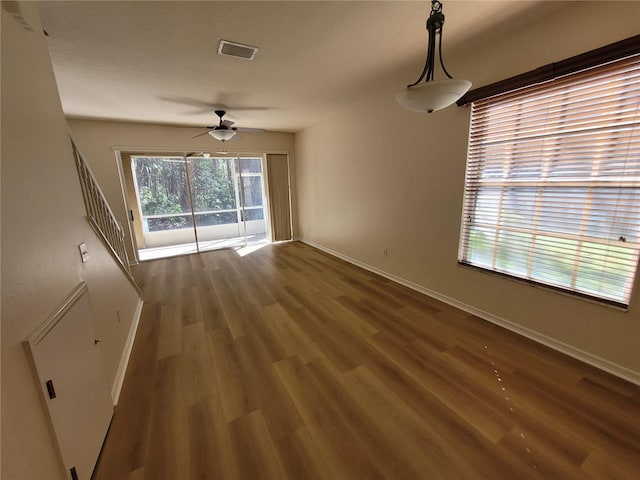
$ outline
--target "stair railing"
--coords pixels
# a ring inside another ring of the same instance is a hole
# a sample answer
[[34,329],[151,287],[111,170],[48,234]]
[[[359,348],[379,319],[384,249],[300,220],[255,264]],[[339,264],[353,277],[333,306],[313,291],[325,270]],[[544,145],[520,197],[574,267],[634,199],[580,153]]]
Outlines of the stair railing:
[[135,287],[139,290],[133,278],[129,264],[124,239],[124,232],[122,226],[116,219],[105,197],[89,167],[83,158],[73,141],[72,142],[74,156],[82,190],[89,223],[108,249],[120,267]]

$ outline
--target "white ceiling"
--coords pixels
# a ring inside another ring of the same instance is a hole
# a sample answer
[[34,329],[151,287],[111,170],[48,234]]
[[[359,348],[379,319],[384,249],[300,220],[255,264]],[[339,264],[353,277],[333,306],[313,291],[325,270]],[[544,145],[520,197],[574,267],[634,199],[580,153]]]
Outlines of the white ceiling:
[[[238,126],[280,131],[297,131],[316,122],[359,97],[384,80],[402,73],[403,79],[397,90],[416,79],[424,62],[426,43],[425,22],[431,6],[427,1],[236,1],[107,1],[41,2],[40,9],[65,114],[70,117],[196,126],[212,125],[215,121],[213,109],[221,107],[229,111],[228,118]],[[462,45],[496,25],[523,14],[537,2],[519,1],[465,1],[445,0],[444,51]],[[220,38],[259,47],[254,62],[216,55]]]

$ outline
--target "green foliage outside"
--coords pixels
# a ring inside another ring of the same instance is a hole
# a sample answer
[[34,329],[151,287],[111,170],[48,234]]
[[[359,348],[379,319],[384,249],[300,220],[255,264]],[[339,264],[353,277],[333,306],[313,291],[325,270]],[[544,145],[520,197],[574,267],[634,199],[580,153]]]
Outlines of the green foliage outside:
[[472,228],[469,235],[468,260],[476,265],[492,269],[495,261],[495,267],[498,271],[562,287],[573,288],[579,291],[617,300],[622,299],[626,278],[634,262],[633,248],[616,245],[607,246],[604,252],[601,243],[571,240],[548,235],[537,234],[530,253],[531,234],[519,232],[502,231],[497,245],[495,245],[495,230]]
[[[193,219],[191,212],[192,203],[198,227],[233,223],[237,223],[237,207],[234,170],[234,160],[222,158],[190,158],[186,163],[182,157],[134,157],[134,170],[139,194],[142,213],[143,217],[162,216],[158,218],[145,218],[146,228],[150,231],[156,231],[183,228],[191,228]],[[243,177],[247,206],[262,206],[262,183],[260,177]],[[243,172],[258,173],[262,171],[260,158],[242,158],[239,162]],[[250,219],[264,218],[262,209],[248,210]],[[191,192],[187,180],[191,181]]]

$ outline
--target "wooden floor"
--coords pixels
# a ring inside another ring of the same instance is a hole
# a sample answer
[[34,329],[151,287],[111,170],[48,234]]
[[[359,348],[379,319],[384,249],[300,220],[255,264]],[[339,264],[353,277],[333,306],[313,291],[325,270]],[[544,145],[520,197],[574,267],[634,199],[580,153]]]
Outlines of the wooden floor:
[[143,263],[135,272],[146,301],[120,399],[94,478],[98,480],[277,479],[509,479],[640,479],[640,388],[634,386],[303,244],[295,242],[268,246],[241,258],[233,249]]

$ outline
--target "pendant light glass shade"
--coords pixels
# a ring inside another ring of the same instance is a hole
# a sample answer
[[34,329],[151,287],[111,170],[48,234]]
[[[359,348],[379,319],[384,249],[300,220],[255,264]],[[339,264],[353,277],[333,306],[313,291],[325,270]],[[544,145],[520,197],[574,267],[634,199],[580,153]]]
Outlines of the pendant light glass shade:
[[231,129],[226,129],[222,128],[220,129],[214,129],[209,131],[208,133],[214,138],[218,140],[223,141],[229,140],[235,136],[237,132]]
[[[453,79],[444,66],[442,55],[442,32],[445,18],[442,12],[442,4],[437,0],[431,0],[431,11],[426,23],[428,34],[427,58],[422,72],[418,80],[396,95],[397,102],[406,109],[423,113],[430,113],[450,106],[463,96],[471,88],[471,82],[463,79]],[[442,80],[435,80],[435,61],[437,55],[440,65],[447,78]],[[424,79],[425,83],[420,83]]]
[[422,113],[429,113],[443,109],[453,104],[459,99],[469,90],[472,85],[470,81],[462,79],[444,79],[431,81],[411,87],[407,87],[396,95],[397,102],[406,109]]

